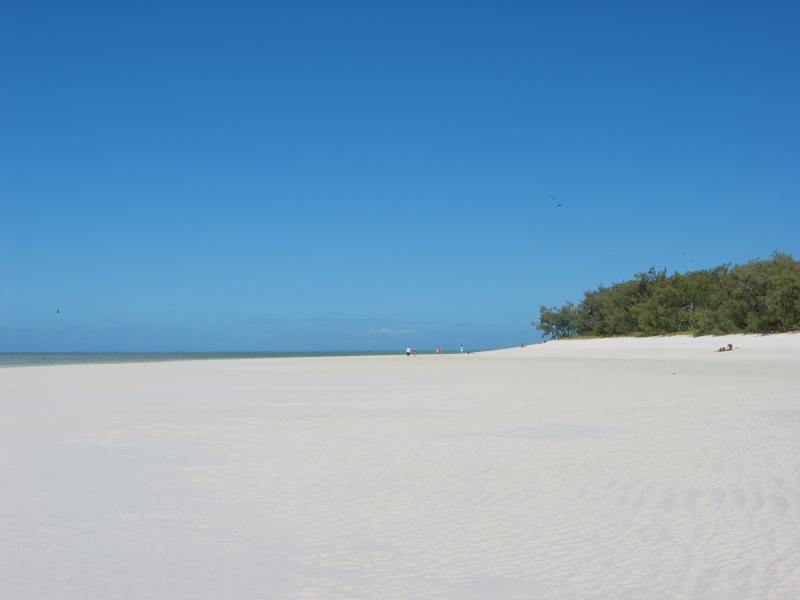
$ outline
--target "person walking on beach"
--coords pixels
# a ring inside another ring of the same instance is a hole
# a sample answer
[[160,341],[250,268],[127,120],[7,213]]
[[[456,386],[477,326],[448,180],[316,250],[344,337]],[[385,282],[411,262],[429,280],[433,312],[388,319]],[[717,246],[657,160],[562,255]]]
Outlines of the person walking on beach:
[[460,346],[460,353],[463,353],[464,351],[464,347],[462,343]]
[[407,347],[406,350],[406,355],[407,357],[411,355],[411,347]]

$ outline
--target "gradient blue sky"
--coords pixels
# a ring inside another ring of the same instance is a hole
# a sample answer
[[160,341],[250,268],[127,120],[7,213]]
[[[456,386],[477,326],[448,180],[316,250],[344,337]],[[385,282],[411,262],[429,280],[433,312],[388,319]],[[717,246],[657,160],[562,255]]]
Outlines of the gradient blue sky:
[[775,249],[800,254],[800,77],[799,2],[284,2],[45,3],[5,1],[0,14],[0,351],[367,349],[506,346],[539,338],[531,326],[540,305],[579,299],[584,289],[621,280],[652,266],[680,271],[767,256]]

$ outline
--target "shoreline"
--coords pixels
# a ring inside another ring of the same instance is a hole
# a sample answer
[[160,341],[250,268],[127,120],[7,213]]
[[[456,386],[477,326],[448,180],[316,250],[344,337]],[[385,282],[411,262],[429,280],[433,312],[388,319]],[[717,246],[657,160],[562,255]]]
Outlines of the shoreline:
[[[636,355],[645,358],[647,353],[655,350],[678,351],[685,350],[712,351],[731,342],[737,350],[767,349],[790,351],[785,360],[793,360],[793,350],[800,349],[800,332],[767,334],[736,334],[708,336],[674,335],[639,337],[627,336],[596,338],[563,338],[506,348],[477,350],[461,353],[456,350],[439,354],[433,351],[418,351],[418,356],[449,356],[472,355],[494,356],[504,353],[534,352],[544,355],[559,355],[567,358],[576,352],[589,357],[587,351],[600,352],[609,352],[609,356],[621,350],[639,351],[645,353]],[[0,352],[0,369],[41,366],[67,366],[191,362],[199,361],[262,360],[325,358],[405,357],[405,352],[398,350],[338,351],[212,352]],[[33,362],[7,362],[16,358],[30,357]]]
[[0,352],[0,368],[6,368],[40,366],[58,366],[104,364],[128,364],[195,361],[272,359],[287,358],[309,358],[390,356],[403,354],[399,351],[378,350],[374,351],[329,351],[307,352],[294,351],[258,352],[122,352]]

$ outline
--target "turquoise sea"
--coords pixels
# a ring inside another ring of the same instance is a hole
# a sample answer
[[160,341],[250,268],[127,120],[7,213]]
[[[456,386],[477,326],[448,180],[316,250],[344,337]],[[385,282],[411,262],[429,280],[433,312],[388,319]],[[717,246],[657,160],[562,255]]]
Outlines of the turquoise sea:
[[308,357],[388,355],[403,354],[397,351],[355,351],[353,352],[64,352],[26,353],[0,353],[0,367],[82,364],[149,362],[195,360],[264,358]]

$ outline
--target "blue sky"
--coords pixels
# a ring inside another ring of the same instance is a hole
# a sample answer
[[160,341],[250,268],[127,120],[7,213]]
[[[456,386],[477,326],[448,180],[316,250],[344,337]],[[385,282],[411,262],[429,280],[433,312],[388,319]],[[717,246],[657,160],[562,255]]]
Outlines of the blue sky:
[[680,271],[768,256],[776,248],[799,256],[800,46],[798,3],[583,2],[49,3],[11,1],[0,12],[0,351],[372,349],[509,346],[539,338],[530,324],[541,305],[579,299],[583,290],[623,279],[652,266]]

